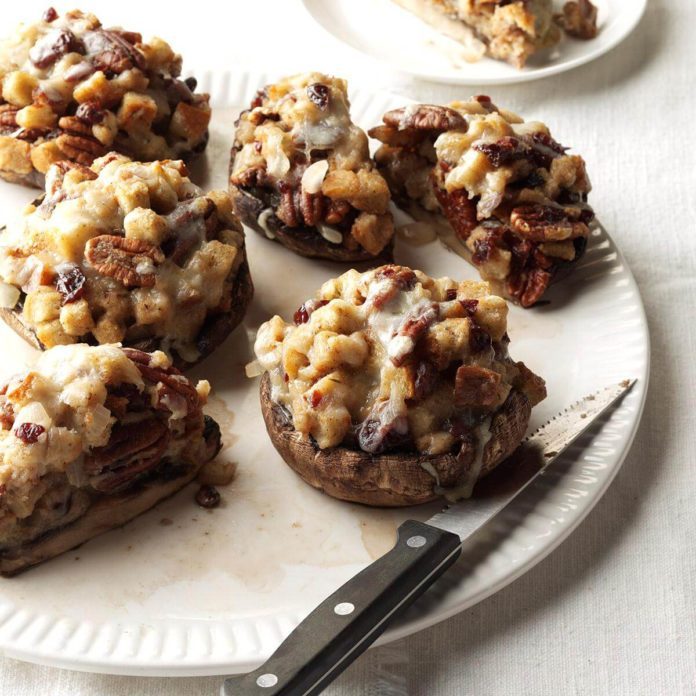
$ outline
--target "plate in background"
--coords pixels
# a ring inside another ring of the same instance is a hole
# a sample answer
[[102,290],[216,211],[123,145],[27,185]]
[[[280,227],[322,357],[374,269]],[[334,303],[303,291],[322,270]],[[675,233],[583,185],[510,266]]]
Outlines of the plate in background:
[[[439,32],[408,11],[388,0],[300,0],[303,6],[320,26],[335,38],[355,49],[402,72],[431,81],[457,84],[491,86],[529,81],[560,73],[594,60],[613,48],[633,31],[645,11],[647,0],[593,0],[599,11],[599,35],[590,41],[573,39],[564,35],[559,45],[532,57],[525,68],[518,69],[500,61],[485,57],[476,62],[467,62],[463,45]],[[555,2],[558,9],[564,2]]]

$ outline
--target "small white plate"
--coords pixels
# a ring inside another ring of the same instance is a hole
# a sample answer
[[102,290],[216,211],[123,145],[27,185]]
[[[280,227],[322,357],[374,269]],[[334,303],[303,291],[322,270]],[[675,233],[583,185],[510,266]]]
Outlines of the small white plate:
[[532,57],[525,68],[517,69],[503,62],[485,57],[476,62],[468,62],[462,45],[438,32],[413,14],[388,0],[299,0],[319,25],[337,39],[368,56],[386,63],[403,72],[431,81],[469,85],[497,85],[529,81],[566,71],[595,59],[607,52],[628,36],[638,23],[647,5],[647,0],[593,0],[599,11],[599,35],[588,42],[564,36],[559,45]]
[[[276,312],[288,318],[323,282],[347,269],[344,265],[306,260],[252,232],[247,233],[248,253],[256,294],[243,325],[210,357],[193,371],[192,378],[209,378],[214,389],[207,410],[220,423],[225,447],[220,456],[239,462],[236,480],[222,490],[223,506],[207,511],[195,506],[193,485],[130,523],[15,578],[0,580],[0,651],[11,657],[73,669],[124,674],[187,676],[241,672],[257,666],[320,601],[392,546],[398,524],[410,517],[425,520],[437,510],[437,505],[399,510],[372,509],[335,500],[305,485],[281,460],[268,439],[260,413],[257,380],[245,379],[243,366],[251,359],[251,345],[257,326]],[[570,534],[602,496],[624,459],[637,428],[647,388],[649,353],[647,326],[638,289],[626,263],[605,231],[596,229],[584,260],[568,279],[549,291],[550,304],[533,310],[510,307],[511,354],[547,379],[549,398],[535,409],[530,427],[535,428],[581,396],[631,376],[639,380],[631,393],[593,435],[585,436],[565,458],[468,544],[460,561],[380,640],[385,643],[433,624],[476,603],[529,570]],[[211,92],[215,104],[208,155],[194,171],[205,188],[224,188],[235,117],[267,77],[234,72],[199,74],[201,89]],[[398,239],[395,259],[433,275],[477,279],[476,270],[437,242],[415,247]],[[384,111],[410,102],[396,96],[353,90],[352,116],[365,129],[379,122]],[[0,322],[0,378],[34,360],[37,353]],[[37,193],[0,181],[0,210],[6,216]]]

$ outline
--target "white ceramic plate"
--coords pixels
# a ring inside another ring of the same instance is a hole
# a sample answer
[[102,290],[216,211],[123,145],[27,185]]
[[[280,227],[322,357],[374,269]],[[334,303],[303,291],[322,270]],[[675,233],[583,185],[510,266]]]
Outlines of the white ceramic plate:
[[[477,62],[470,62],[462,45],[437,31],[411,13],[388,0],[299,0],[319,25],[334,37],[358,51],[408,74],[432,81],[469,85],[496,85],[534,80],[568,70],[593,60],[610,50],[631,33],[639,21],[647,4],[647,0],[593,0],[599,11],[599,34],[594,40],[585,41],[564,37],[559,45],[533,56],[524,69],[517,69],[503,62],[485,57]],[[556,0],[555,4],[560,8],[565,0]]]
[[[250,231],[247,243],[256,294],[244,325],[192,375],[210,378],[215,390],[208,411],[220,422],[226,447],[221,455],[239,463],[237,479],[222,491],[224,505],[209,512],[193,503],[193,485],[128,525],[13,579],[0,579],[0,649],[12,657],[75,669],[127,674],[164,675],[200,675],[244,671],[258,665],[316,604],[359,570],[390,548],[398,525],[410,515],[424,520],[436,510],[433,506],[398,511],[372,509],[336,501],[310,488],[285,466],[267,439],[260,413],[256,380],[246,380],[242,366],[251,359],[250,342],[258,325],[275,312],[287,316],[323,282],[344,267],[305,260]],[[638,290],[627,266],[607,234],[597,230],[584,261],[567,282],[549,292],[551,304],[534,310],[511,309],[512,354],[547,378],[549,397],[533,414],[533,428],[582,395],[627,377],[638,377],[638,385],[595,436],[586,436],[567,458],[470,544],[461,561],[382,638],[383,643],[428,626],[469,606],[507,584],[538,562],[568,535],[597,502],[620,467],[637,427],[647,384],[649,352],[646,322]],[[207,187],[224,187],[236,106],[247,104],[255,90],[265,82],[264,76],[208,74],[201,81],[216,103],[207,160],[197,169]],[[417,248],[399,240],[395,259],[431,274],[476,278],[475,270],[437,242]],[[378,122],[383,111],[404,104],[408,100],[356,91],[353,95],[353,115],[364,128]],[[34,360],[36,354],[5,326],[0,326],[3,376]],[[6,214],[34,196],[33,192],[1,182],[0,209]]]

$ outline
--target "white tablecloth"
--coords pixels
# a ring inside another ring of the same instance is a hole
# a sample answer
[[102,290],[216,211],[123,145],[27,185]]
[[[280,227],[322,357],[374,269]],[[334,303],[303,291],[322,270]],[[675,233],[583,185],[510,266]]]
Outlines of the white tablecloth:
[[[533,83],[487,90],[498,104],[547,122],[562,143],[570,143],[585,156],[594,186],[591,203],[625,254],[642,290],[652,334],[653,365],[646,412],[632,451],[612,487],[581,527],[552,555],[506,589],[460,615],[408,639],[368,652],[329,689],[330,694],[528,696],[552,694],[677,696],[696,693],[696,427],[696,327],[696,0],[650,0],[647,14],[633,35],[602,59],[566,74]],[[394,73],[329,40],[301,13],[295,0],[259,0],[219,4],[209,0],[165,3],[82,1],[82,8],[94,10],[103,20],[167,38],[194,64],[270,68],[274,73],[313,68],[342,75],[424,100],[440,101],[468,95],[471,89],[420,83]],[[0,658],[0,694],[4,696],[179,695],[218,693],[220,678],[156,679],[90,675],[42,667]],[[47,2],[26,1],[3,6],[2,33],[20,19],[39,16]]]

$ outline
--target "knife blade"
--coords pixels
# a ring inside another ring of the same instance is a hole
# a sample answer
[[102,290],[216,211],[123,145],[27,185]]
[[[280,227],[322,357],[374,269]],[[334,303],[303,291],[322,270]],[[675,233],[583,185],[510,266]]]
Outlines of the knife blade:
[[405,609],[454,563],[460,554],[463,542],[492,519],[536,479],[544,473],[553,462],[631,389],[636,380],[625,380],[580,399],[550,420],[525,439],[513,456],[477,485],[474,497],[446,506],[425,523],[410,519],[399,526],[396,544],[390,551],[356,575],[324,601],[298,625],[266,662],[254,672],[226,678],[221,690],[222,696],[309,696],[320,693],[386,629],[388,622]]

